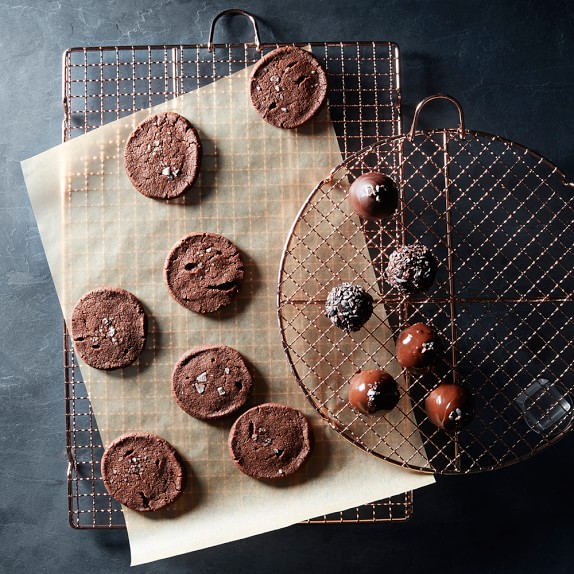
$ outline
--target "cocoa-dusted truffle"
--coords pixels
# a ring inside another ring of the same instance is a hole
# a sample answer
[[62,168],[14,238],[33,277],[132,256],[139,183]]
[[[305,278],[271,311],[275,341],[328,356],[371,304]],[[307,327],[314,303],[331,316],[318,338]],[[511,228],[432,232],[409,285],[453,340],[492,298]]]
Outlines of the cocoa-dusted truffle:
[[349,282],[344,282],[331,290],[327,298],[325,310],[325,314],[335,326],[348,332],[353,331],[357,331],[365,324],[372,314],[373,308],[373,299],[371,295],[365,291],[363,287]]
[[404,245],[398,248],[390,255],[386,272],[386,277],[389,283],[398,290],[403,293],[412,294],[416,294],[428,289],[433,283],[437,269],[437,261],[429,249],[425,246],[417,242],[411,245]]
[[378,369],[371,369],[356,373],[350,380],[348,396],[348,400],[352,408],[363,414],[370,415],[374,414],[379,411],[391,411],[397,404],[400,397],[397,384],[393,377],[384,370]]
[[350,187],[349,192],[349,200],[354,211],[363,218],[370,220],[376,220],[388,217],[395,211],[398,203],[399,195],[397,187],[394,181],[389,177],[381,173],[371,172],[362,175],[356,179]]
[[449,431],[456,431],[461,429],[467,425],[474,417],[474,401],[472,395],[467,389],[460,385],[451,383],[442,383],[429,393],[425,400],[425,409],[429,420],[439,428]]
[[402,331],[398,337],[396,346],[397,356],[397,360],[401,366],[410,369],[422,369],[430,366],[434,364],[442,353],[442,342],[435,330],[424,323],[420,322],[408,327]]

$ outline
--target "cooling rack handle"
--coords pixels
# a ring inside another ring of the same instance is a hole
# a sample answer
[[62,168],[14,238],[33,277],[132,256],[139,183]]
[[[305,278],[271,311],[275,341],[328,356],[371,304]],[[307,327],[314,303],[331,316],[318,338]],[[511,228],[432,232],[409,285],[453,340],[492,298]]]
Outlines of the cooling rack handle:
[[465,136],[464,116],[462,107],[456,99],[448,95],[442,94],[435,94],[424,99],[417,105],[410,130],[407,138],[412,139],[415,134],[419,116],[422,110],[429,102],[441,99],[451,102],[457,109],[459,116],[459,124],[457,130],[461,138]]
[[207,48],[209,52],[213,52],[213,42],[215,27],[218,20],[224,16],[229,15],[241,15],[247,18],[250,22],[253,28],[254,34],[254,40],[255,46],[258,51],[261,51],[261,45],[257,23],[255,17],[244,10],[238,9],[228,9],[221,12],[215,16],[211,23]]

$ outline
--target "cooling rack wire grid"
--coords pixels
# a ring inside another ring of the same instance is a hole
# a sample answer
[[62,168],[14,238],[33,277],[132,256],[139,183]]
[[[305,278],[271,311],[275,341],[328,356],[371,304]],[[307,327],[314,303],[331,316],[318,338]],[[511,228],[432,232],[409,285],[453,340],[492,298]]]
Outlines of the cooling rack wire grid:
[[[67,49],[63,57],[63,97],[64,107],[63,140],[67,141],[137,111],[151,107],[208,84],[250,66],[279,44],[261,44],[255,20],[249,15],[240,11],[225,11],[212,21],[208,44],[114,47],[88,47]],[[312,51],[323,62],[329,78],[329,109],[344,159],[385,136],[395,136],[401,133],[399,51],[395,44],[387,42],[325,42],[310,44]],[[69,521],[73,528],[124,528],[125,524],[120,505],[109,496],[101,479],[99,464],[103,449],[96,422],[76,360],[68,333],[64,327],[64,365],[67,449],[69,461],[68,474]],[[407,520],[411,515],[413,506],[412,492],[360,507],[313,519],[310,523],[351,523]],[[213,43],[216,20],[229,12],[240,13],[248,17],[254,27],[255,41],[251,43]]]

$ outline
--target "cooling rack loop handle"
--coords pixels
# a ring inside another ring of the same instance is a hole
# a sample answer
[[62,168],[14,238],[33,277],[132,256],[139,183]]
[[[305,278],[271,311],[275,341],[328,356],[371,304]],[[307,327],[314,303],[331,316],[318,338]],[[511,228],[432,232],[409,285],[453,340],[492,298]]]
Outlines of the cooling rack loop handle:
[[408,139],[412,139],[415,134],[419,116],[422,110],[429,102],[441,99],[451,102],[457,109],[459,117],[459,124],[457,130],[461,138],[464,138],[465,134],[464,117],[462,106],[460,104],[455,98],[444,94],[436,94],[423,99],[416,107],[412,123],[411,128],[408,134]]
[[255,46],[258,51],[262,51],[257,23],[255,17],[243,10],[239,9],[228,9],[221,12],[214,17],[211,24],[207,46],[208,51],[212,53],[214,45],[213,41],[215,28],[217,21],[224,16],[229,15],[241,15],[247,18],[250,22],[253,28],[254,34],[254,40]]

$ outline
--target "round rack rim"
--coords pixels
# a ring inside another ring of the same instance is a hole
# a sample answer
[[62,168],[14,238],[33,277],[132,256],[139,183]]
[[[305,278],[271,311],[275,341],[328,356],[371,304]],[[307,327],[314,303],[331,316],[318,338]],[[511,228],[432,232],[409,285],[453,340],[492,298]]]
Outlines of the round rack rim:
[[[536,151],[506,138],[486,132],[465,129],[463,135],[458,127],[427,130],[418,130],[413,133],[385,137],[351,155],[330,171],[328,176],[316,185],[304,201],[295,218],[285,242],[279,267],[277,293],[277,311],[282,343],[293,375],[314,409],[331,428],[356,447],[376,457],[401,467],[425,473],[436,473],[452,475],[473,474],[507,467],[530,458],[542,450],[562,439],[572,429],[572,421],[557,434],[541,435],[539,443],[531,452],[517,453],[511,457],[488,464],[457,468],[453,466],[445,468],[436,468],[429,460],[429,466],[422,466],[398,459],[394,455],[389,456],[367,447],[358,437],[354,437],[344,431],[345,424],[340,423],[324,404],[320,406],[305,383],[298,369],[286,332],[289,326],[289,322],[284,315],[284,306],[290,303],[289,297],[284,298],[286,267],[290,254],[291,243],[297,227],[318,194],[333,181],[334,175],[343,173],[341,180],[351,175],[351,170],[361,165],[361,159],[384,146],[399,146],[406,142],[416,144],[417,137],[426,140],[443,135],[446,142],[456,139],[460,140],[473,139],[486,141],[487,145],[502,144],[513,150],[518,150],[526,157],[535,162],[536,166],[543,165],[550,171],[549,178],[556,176],[561,180],[561,185],[570,186],[563,171]],[[519,302],[528,304],[537,302],[524,296]],[[570,296],[563,300],[566,304],[573,303],[574,299]],[[542,302],[552,301],[551,297],[543,297]],[[381,297],[381,305],[385,305],[384,293]],[[495,303],[496,299],[491,299],[487,303]],[[317,304],[318,299],[314,299],[312,303]]]

